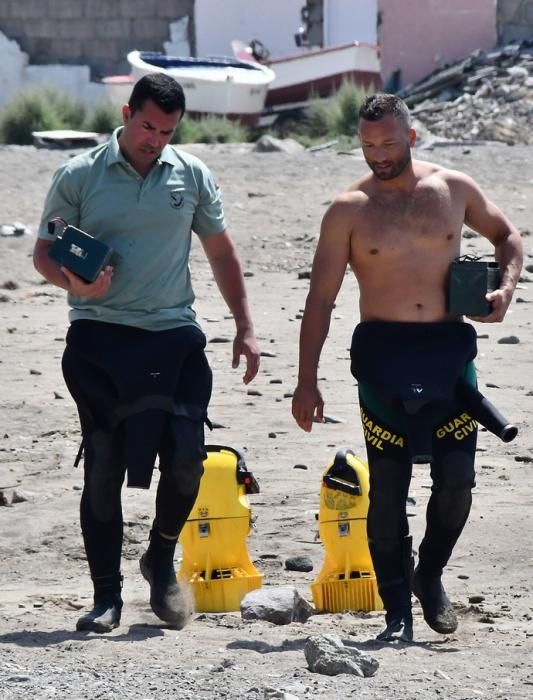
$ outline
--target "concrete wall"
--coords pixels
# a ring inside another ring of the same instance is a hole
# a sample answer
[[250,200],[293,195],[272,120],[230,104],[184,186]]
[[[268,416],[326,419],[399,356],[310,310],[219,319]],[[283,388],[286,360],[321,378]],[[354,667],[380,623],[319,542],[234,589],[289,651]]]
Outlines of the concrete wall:
[[533,39],[533,0],[498,0],[498,12],[497,17],[498,35],[501,43],[505,44],[514,40]]
[[378,0],[379,19],[378,24],[378,42],[381,47],[382,78],[385,82],[396,68],[401,68],[401,87],[422,78],[443,65],[461,59],[477,48],[488,49],[497,45],[496,20],[496,0],[384,0]]
[[268,48],[273,56],[297,52],[294,36],[301,24],[300,11],[305,4],[305,0],[274,0],[269,2],[265,0],[195,0],[195,25],[198,56],[205,56],[210,54],[227,55],[232,53],[231,40],[240,40],[247,43],[252,39],[258,39]]
[[356,1],[352,0],[324,0],[324,46],[332,46],[349,43],[355,40],[372,44],[377,44],[377,0]]
[[[32,64],[85,64],[90,66],[92,77],[129,72],[126,55],[131,49],[164,50],[164,43],[172,39],[170,32],[170,24],[182,18],[189,18],[188,35],[192,53],[194,50],[194,24],[193,20],[194,0],[0,0],[0,30],[8,38],[17,42]],[[5,69],[0,64],[0,72]]]

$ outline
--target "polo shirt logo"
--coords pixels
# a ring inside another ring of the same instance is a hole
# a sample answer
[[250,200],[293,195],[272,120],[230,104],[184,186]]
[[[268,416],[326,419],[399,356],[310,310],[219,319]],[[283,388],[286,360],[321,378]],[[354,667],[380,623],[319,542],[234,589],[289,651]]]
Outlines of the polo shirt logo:
[[180,209],[183,205],[184,201],[184,197],[183,193],[179,190],[172,190],[170,193],[170,205],[175,209]]

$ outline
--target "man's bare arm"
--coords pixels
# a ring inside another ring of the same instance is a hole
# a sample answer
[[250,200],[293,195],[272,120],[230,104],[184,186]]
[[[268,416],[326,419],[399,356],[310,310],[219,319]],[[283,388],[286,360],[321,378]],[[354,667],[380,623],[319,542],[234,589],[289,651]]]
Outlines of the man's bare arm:
[[313,420],[323,421],[323,401],[317,386],[317,373],[321,351],[329,330],[332,309],[343,279],[350,256],[350,239],[353,214],[353,207],[347,198],[341,196],[335,201],[326,214],[322,222],[320,237],[313,263],[310,287],[306,302],[300,333],[298,384],[295,391],[292,404],[292,413],[299,426],[306,431],[311,431]]
[[494,245],[496,261],[500,264],[501,280],[499,289],[487,295],[487,299],[492,303],[492,312],[487,317],[476,317],[475,320],[486,322],[501,322],[504,317],[511,302],[514,291],[519,279],[523,263],[523,247],[519,232],[500,209],[485,196],[475,181],[463,175],[466,195],[465,223],[485,237]]
[[218,234],[202,237],[201,241],[212,270],[216,283],[234,318],[236,326],[236,335],[234,340],[232,366],[235,368],[239,366],[240,356],[245,355],[247,366],[243,380],[246,385],[255,377],[259,369],[260,351],[256,338],[248,303],[243,274],[237,252],[226,230]]

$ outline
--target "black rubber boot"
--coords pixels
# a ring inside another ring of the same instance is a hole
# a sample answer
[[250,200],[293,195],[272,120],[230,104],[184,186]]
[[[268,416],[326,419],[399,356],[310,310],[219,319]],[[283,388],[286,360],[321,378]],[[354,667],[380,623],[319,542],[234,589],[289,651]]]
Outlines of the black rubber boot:
[[159,618],[180,630],[189,622],[193,612],[192,596],[188,587],[177,581],[173,560],[177,539],[169,539],[162,536],[157,529],[153,528],[150,533],[150,545],[139,561],[142,574],[150,586],[150,604],[153,611]]
[[413,592],[420,602],[423,612],[425,620],[429,627],[440,634],[450,634],[456,631],[458,624],[457,616],[450,602],[442,585],[441,578],[439,574],[434,575],[424,574],[419,565],[415,570],[413,581]]
[[123,578],[119,573],[117,575],[93,578],[94,592],[94,609],[79,618],[76,625],[76,631],[92,631],[100,634],[109,632],[118,627],[120,623],[121,613],[123,604],[121,593]]
[[376,639],[380,641],[392,642],[393,641],[398,641],[413,642],[413,622],[411,606],[404,608],[386,612],[385,621],[386,619],[386,627],[384,631],[377,635]]
[[[413,570],[412,538],[408,536],[402,539],[393,551],[378,553],[373,551],[372,555],[376,566],[376,562],[383,573],[386,569],[386,565],[398,568],[397,577],[382,581],[378,581],[378,587],[386,612],[385,618],[386,624],[386,629],[375,638],[380,641],[402,641],[409,642],[413,641],[413,622],[411,606],[411,590]],[[383,563],[379,566],[380,558],[384,559]],[[389,577],[393,568],[389,568]]]

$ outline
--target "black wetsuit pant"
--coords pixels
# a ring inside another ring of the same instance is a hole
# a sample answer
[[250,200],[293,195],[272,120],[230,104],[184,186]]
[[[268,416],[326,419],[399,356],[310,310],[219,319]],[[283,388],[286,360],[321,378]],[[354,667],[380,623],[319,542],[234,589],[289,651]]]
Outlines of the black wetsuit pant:
[[[370,474],[369,508],[367,526],[369,545],[381,597],[388,612],[410,606],[412,563],[412,541],[410,537],[406,508],[412,472],[412,463],[406,436],[402,431],[401,419],[396,420],[390,406],[371,400],[371,393],[360,386],[360,406]],[[432,484],[426,517],[426,531],[419,548],[419,570],[426,576],[440,576],[467,521],[472,501],[472,489],[475,484],[474,462],[477,436],[477,423],[466,413],[451,403],[448,411],[442,412],[436,417],[433,438],[433,461],[430,468]]]
[[[153,440],[158,455],[160,476],[157,489],[154,526],[168,536],[178,536],[194,504],[198,492],[205,456],[204,420],[212,388],[212,374],[204,352],[205,338],[199,329],[191,327],[161,333],[161,341],[167,346],[163,351],[171,360],[164,358],[161,366],[163,370],[179,363],[180,369],[173,374],[176,384],[173,398],[183,413],[178,416],[164,410],[146,410],[134,415],[136,432],[141,431],[141,436],[128,433],[127,420],[123,420],[111,429],[102,429],[102,414],[113,406],[109,399],[116,393],[119,370],[126,376],[130,368],[117,367],[117,373],[98,363],[98,352],[107,347],[114,350],[124,340],[124,353],[117,352],[118,363],[122,365],[132,362],[135,341],[155,343],[157,333],[125,328],[112,328],[110,324],[77,321],[71,325],[63,360],[63,371],[68,387],[77,403],[84,443],[84,484],[80,507],[81,528],[90,572],[93,579],[119,578],[123,536],[123,521],[121,493],[128,466],[128,453],[134,460],[136,450],[126,450],[128,440],[136,440],[140,453],[147,440]],[[93,355],[84,352],[91,344],[97,349]],[[146,479],[149,486],[153,461]],[[104,354],[108,364],[109,352]]]
[[[92,444],[85,447],[84,468],[84,485],[80,505],[80,522],[89,568],[93,579],[116,575],[120,570],[123,536],[123,520],[121,494],[126,469],[121,459],[121,431],[119,427],[107,444],[98,444],[95,450]],[[182,462],[183,469],[172,471],[161,471],[157,488],[154,524],[160,532],[170,536],[178,536],[189,515],[197,496],[202,472],[203,437],[198,436],[198,426],[182,417],[182,432],[184,439],[200,455],[193,461]],[[83,426],[84,418],[80,416]]]

